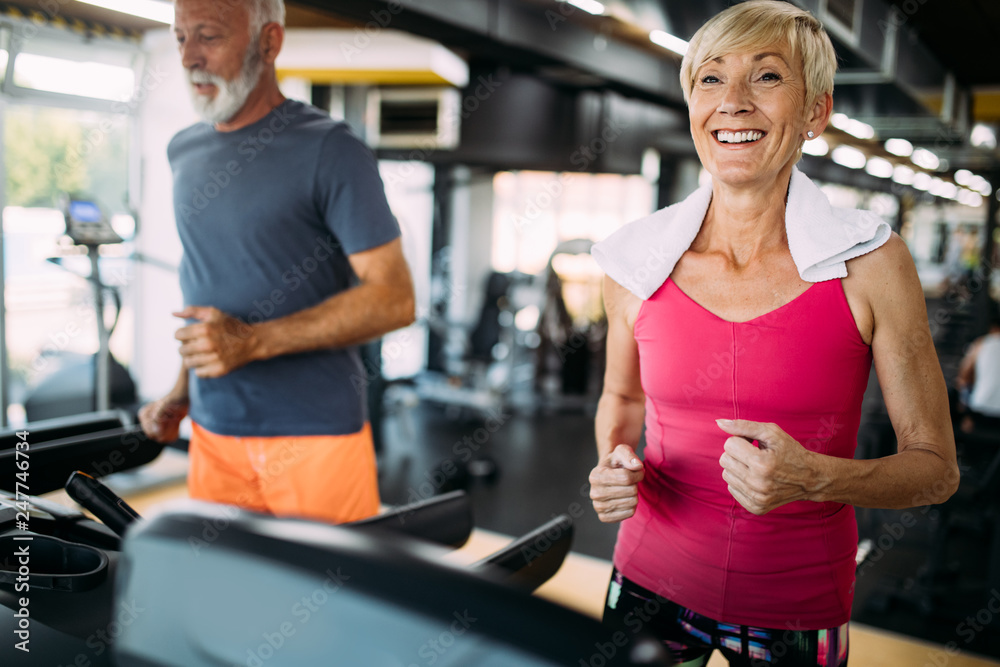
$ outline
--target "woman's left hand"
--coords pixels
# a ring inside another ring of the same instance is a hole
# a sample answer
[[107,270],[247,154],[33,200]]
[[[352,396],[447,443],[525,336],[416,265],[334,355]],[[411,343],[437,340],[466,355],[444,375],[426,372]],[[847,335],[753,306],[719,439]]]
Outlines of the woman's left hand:
[[[740,420],[716,420],[719,427],[731,436],[726,441],[720,461],[723,479],[729,486],[730,493],[742,506],[755,515],[762,515],[790,502],[809,499],[821,484],[816,466],[818,454],[809,451],[775,424]],[[759,447],[752,445],[753,440],[758,441]]]

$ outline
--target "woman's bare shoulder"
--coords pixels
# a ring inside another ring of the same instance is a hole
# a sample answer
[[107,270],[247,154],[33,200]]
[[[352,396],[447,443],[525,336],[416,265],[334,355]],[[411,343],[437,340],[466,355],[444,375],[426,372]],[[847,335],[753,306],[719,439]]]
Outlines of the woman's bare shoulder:
[[904,240],[894,232],[884,244],[872,252],[847,261],[848,276],[843,281],[844,289],[852,308],[869,312],[873,325],[888,318],[899,323],[918,315],[917,320],[927,321],[923,291],[913,258]]
[[629,329],[632,329],[642,304],[643,300],[618,283],[610,277],[606,275],[604,279],[603,289],[606,314],[610,320],[616,319],[625,323]]

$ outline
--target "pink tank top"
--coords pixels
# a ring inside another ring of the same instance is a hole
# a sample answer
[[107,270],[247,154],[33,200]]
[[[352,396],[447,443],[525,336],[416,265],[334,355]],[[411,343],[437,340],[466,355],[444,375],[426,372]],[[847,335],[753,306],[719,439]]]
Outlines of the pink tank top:
[[621,524],[614,556],[615,566],[625,577],[685,607],[721,622],[771,628],[825,629],[848,622],[853,595],[857,530],[853,506],[836,503],[793,502],[760,517],[749,513],[729,494],[719,462],[727,436],[714,422],[720,418],[774,422],[810,450],[837,457],[854,458],[863,396],[871,370],[871,350],[860,337],[839,279],[814,284],[792,302],[742,324],[726,321],[704,309],[668,279],[642,306],[633,329],[640,356],[641,379],[646,398],[645,478],[639,486],[639,502],[635,515]]

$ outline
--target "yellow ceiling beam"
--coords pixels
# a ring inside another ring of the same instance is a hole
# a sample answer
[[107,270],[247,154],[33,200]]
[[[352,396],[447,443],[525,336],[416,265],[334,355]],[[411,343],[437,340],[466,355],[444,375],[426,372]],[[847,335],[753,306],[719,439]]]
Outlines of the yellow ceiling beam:
[[404,70],[386,69],[380,70],[358,69],[319,69],[297,68],[279,68],[277,72],[279,79],[293,78],[304,79],[316,84],[323,84],[334,85],[338,84],[349,85],[365,84],[378,85],[419,85],[452,86],[452,82],[433,71],[425,70]]

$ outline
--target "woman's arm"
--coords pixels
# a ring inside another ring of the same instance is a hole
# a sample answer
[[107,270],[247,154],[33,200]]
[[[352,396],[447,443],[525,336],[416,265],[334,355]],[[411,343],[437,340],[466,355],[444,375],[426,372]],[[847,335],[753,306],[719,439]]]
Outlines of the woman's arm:
[[603,288],[605,307],[608,320],[606,367],[602,394],[599,401],[595,422],[598,457],[603,460],[618,444],[626,444],[634,448],[640,440],[645,412],[644,406],[645,398],[640,382],[638,349],[633,334],[633,324],[642,301],[606,276]]
[[[749,510],[760,515],[794,500],[833,501],[862,507],[899,508],[942,503],[958,489],[959,476],[946,387],[930,333],[924,297],[914,264],[904,241],[895,234],[881,249],[851,261],[845,287],[870,309],[874,363],[898,443],[897,454],[873,460],[842,459],[808,451],[773,424],[740,421],[719,424],[722,430],[734,436],[727,440],[722,458],[723,474],[734,496]],[[756,449],[745,438],[759,439],[761,447]]]
[[599,463],[590,474],[591,498],[599,518],[605,522],[617,522],[632,516],[637,505],[638,485],[644,474],[642,464],[634,454],[634,449],[641,437],[644,417],[644,395],[640,384],[638,350],[633,335],[633,326],[641,301],[609,278],[604,279],[604,300],[608,321],[607,354],[604,385],[595,420],[595,429]]

